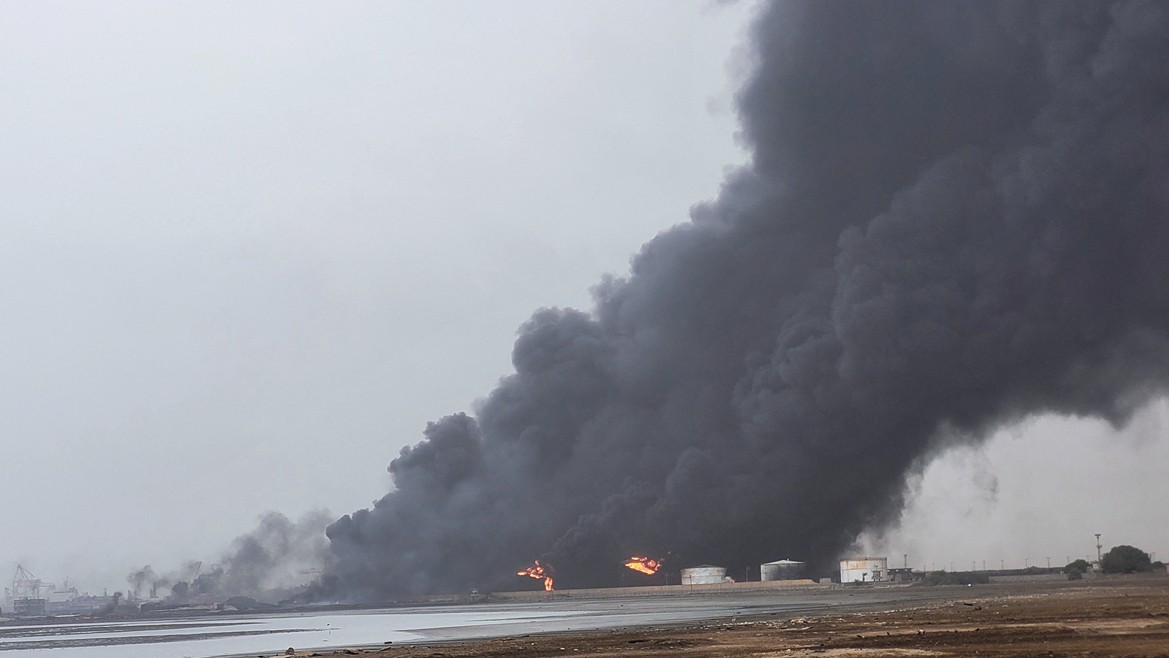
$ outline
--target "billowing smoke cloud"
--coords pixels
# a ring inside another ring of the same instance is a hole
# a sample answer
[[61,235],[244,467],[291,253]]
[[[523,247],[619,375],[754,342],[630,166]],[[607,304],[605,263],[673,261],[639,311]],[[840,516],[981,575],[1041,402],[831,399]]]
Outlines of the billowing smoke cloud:
[[131,591],[136,599],[140,596],[145,588],[152,593],[156,592],[158,586],[169,587],[170,582],[156,574],[150,565],[147,565],[142,568],[134,571],[126,578],[131,587]]
[[293,589],[313,580],[330,559],[327,542],[322,531],[333,518],[327,511],[319,510],[307,514],[295,522],[275,511],[262,514],[255,529],[236,538],[214,564],[191,560],[176,572],[159,575],[148,565],[131,573],[127,578],[136,597],[144,594],[161,595],[165,592],[173,603],[223,601],[232,597],[244,596],[273,601],[289,595]]
[[977,440],[1004,422],[1041,412],[1096,416],[1118,423],[1169,384],[1169,6],[1158,2],[807,1],[765,4],[753,28],[754,73],[736,99],[752,163],[729,176],[717,201],[694,207],[691,222],[659,234],[633,259],[630,276],[600,283],[593,312],[542,308],[523,326],[513,349],[514,369],[470,416],[454,415],[430,424],[422,441],[389,465],[397,490],[327,529],[337,564],[322,582],[323,596],[357,599],[525,583],[510,575],[537,557],[555,565],[561,586],[613,584],[625,554],[674,554],[674,565],[706,561],[738,568],[785,556],[826,564],[864,530],[897,518],[906,477],[944,441]]

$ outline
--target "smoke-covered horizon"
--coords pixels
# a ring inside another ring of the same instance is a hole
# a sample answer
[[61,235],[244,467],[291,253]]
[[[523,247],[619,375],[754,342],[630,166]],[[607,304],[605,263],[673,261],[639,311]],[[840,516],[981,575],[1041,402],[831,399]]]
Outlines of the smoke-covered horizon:
[[126,579],[133,597],[165,598],[172,603],[205,602],[221,602],[231,597],[245,596],[275,602],[290,595],[295,589],[312,581],[329,561],[328,547],[322,530],[334,517],[326,510],[313,510],[294,521],[282,513],[269,511],[260,516],[254,529],[235,538],[217,557],[215,562],[189,559],[180,567],[159,573],[149,564],[131,572]]
[[889,524],[902,510],[905,478],[945,443],[978,442],[1002,424],[1041,412],[1095,417],[1119,424],[1169,384],[1169,222],[1169,6],[1143,2],[804,2],[768,3],[752,28],[753,73],[736,98],[751,162],[728,176],[718,199],[694,206],[690,222],[657,235],[633,259],[629,275],[600,282],[592,311],[541,308],[521,328],[513,350],[514,371],[469,414],[455,414],[429,424],[424,439],[389,464],[396,490],[327,528],[335,562],[321,582],[320,596],[353,600],[503,585],[536,557],[553,565],[563,587],[614,584],[627,554],[672,555],[674,566],[707,561],[736,568],[782,557],[828,564],[864,530]]

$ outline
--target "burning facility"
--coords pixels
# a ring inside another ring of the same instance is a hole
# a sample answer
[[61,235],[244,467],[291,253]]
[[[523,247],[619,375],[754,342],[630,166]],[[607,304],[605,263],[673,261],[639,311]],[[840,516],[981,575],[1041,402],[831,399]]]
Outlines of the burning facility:
[[[614,586],[627,555],[649,551],[755,566],[774,555],[840,556],[863,531],[895,522],[903,508],[906,478],[941,446],[982,441],[1005,424],[1043,412],[1097,418],[1120,425],[1169,386],[1169,27],[1169,3],[1124,1],[791,0],[761,3],[750,33],[750,68],[735,99],[749,161],[727,174],[716,199],[691,206],[690,219],[649,238],[624,273],[604,278],[594,289],[590,309],[540,308],[521,326],[512,348],[512,371],[468,413],[438,418],[388,465],[395,486],[372,505],[335,520],[327,529],[333,558],[320,584],[322,599],[378,600],[402,594],[463,591],[493,574],[514,584],[516,568],[536,556],[557,567],[556,583],[566,588]],[[883,557],[842,562],[841,580],[883,581],[888,575]],[[809,569],[832,569],[834,557]]]

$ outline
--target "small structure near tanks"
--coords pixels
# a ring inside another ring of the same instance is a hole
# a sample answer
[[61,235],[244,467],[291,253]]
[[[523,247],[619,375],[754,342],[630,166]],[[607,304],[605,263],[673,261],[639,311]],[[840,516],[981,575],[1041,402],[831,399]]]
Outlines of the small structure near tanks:
[[776,561],[765,563],[760,566],[761,581],[793,580],[805,578],[805,562],[784,559]]
[[866,556],[844,559],[840,560],[840,583],[866,582],[888,582],[888,557],[873,557]]

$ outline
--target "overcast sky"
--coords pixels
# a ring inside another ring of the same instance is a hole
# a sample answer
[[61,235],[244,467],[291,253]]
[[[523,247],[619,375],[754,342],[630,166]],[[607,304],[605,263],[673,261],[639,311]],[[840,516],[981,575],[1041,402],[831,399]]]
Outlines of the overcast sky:
[[[0,433],[5,450],[0,526],[0,578],[21,563],[50,582],[69,576],[84,590],[125,587],[125,573],[148,562],[161,572],[189,558],[209,560],[268,509],[296,516],[321,507],[340,515],[368,505],[391,486],[384,467],[402,446],[418,441],[427,421],[470,407],[507,371],[515,328],[538,306],[590,306],[589,290],[604,273],[624,273],[631,254],[655,233],[687,219],[690,205],[715,196],[725,171],[746,157],[736,142],[733,94],[748,65],[742,49],[752,5],[698,1],[469,3],[428,1],[388,3],[0,2]],[[1040,418],[1002,432],[982,449],[957,451],[926,471],[902,526],[868,545],[919,565],[1006,560],[1007,567],[1090,554],[1094,532],[1169,557],[1169,529],[1158,512],[1169,491],[1169,442],[1162,437],[1169,411],[1159,403],[1119,433],[1095,421]]]

